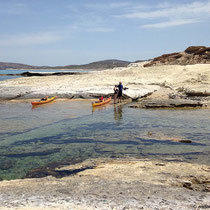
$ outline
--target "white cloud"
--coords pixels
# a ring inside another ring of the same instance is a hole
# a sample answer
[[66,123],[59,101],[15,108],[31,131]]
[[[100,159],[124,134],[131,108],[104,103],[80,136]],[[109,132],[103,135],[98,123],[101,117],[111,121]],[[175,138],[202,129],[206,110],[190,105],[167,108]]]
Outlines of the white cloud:
[[97,32],[106,33],[114,31],[114,27],[110,26],[109,22],[106,20],[101,16],[93,14],[88,14],[90,13],[83,15],[80,16],[70,25],[69,26],[70,29],[75,32],[81,31],[86,32]]
[[199,22],[199,21],[195,19],[186,20],[182,19],[184,20],[179,20],[169,21],[157,23],[151,24],[147,24],[142,26],[142,28],[164,28],[169,27],[182,25],[195,23]]
[[4,37],[1,36],[0,39],[0,46],[29,46],[34,45],[45,44],[60,40],[63,38],[58,34],[50,32],[40,32],[38,33],[26,34],[22,34]]
[[169,8],[169,4],[167,7],[163,7],[163,9],[153,10],[155,11],[138,12],[125,14],[120,16],[121,17],[126,18],[130,18],[149,19],[159,18],[170,17],[180,17],[180,15],[183,17],[189,16],[190,17],[195,16],[193,15],[200,16],[204,14],[210,16],[210,2],[205,3],[195,2],[194,3],[186,5],[172,5]]
[[[168,3],[164,3],[153,7],[153,8],[148,9],[148,11],[143,11],[139,9],[138,11],[128,13],[116,16],[120,18],[130,19],[134,19],[139,20],[137,19],[151,20],[155,19],[157,21],[159,18],[161,22],[152,24],[147,24],[143,26],[144,28],[149,27],[157,28],[161,28],[186,24],[201,22],[205,20],[210,17],[210,1],[201,2],[193,2],[189,4],[183,4],[173,5]],[[165,21],[162,20],[165,19]]]

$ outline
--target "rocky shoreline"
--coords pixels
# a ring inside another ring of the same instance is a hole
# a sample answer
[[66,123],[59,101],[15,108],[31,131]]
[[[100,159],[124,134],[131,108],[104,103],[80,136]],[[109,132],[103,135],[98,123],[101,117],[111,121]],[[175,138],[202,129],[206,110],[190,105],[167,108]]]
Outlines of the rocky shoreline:
[[[124,87],[129,88],[124,91],[124,98],[130,98],[137,103],[132,107],[147,108],[159,108],[198,107],[209,107],[210,101],[210,64],[200,64],[183,66],[179,65],[169,65],[146,67],[144,62],[130,64],[128,67],[122,67],[113,69],[83,73],[70,73],[70,75],[63,75],[63,73],[53,73],[53,75],[48,76],[38,75],[31,77],[26,77],[2,81],[0,81],[0,100],[27,99],[40,98],[47,95],[52,96],[56,95],[60,98],[75,99],[80,98],[89,99],[101,96],[113,96],[113,86],[122,80]],[[35,73],[39,75],[43,73]]]
[[5,181],[0,182],[0,192],[1,196],[0,203],[1,209],[79,209],[83,210],[90,209],[175,209],[208,209],[210,206],[210,178],[209,174],[210,170],[209,166],[205,165],[200,165],[182,162],[175,160],[168,161],[160,160],[138,159],[128,158],[122,159],[95,159],[87,160],[81,163],[71,165],[56,169],[56,171],[65,172],[77,171],[76,173],[59,178],[51,176],[40,178],[25,179],[21,180]]
[[129,107],[134,108],[148,108],[152,109],[157,108],[210,108],[210,98],[206,92],[199,92],[193,91],[195,92],[190,92],[184,91],[180,93],[180,92],[175,91],[163,88],[162,88],[158,91],[147,97],[143,97],[143,98],[137,100],[137,102],[131,104]]

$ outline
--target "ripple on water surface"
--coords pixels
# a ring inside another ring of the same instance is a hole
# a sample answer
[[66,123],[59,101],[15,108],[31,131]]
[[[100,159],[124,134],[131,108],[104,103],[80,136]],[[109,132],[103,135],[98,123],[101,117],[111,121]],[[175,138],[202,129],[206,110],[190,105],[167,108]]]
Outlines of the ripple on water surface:
[[[43,166],[53,162],[83,160],[87,158],[102,157],[118,157],[131,156],[139,158],[162,158],[170,160],[174,159],[210,164],[210,126],[209,110],[200,109],[192,110],[153,110],[135,109],[129,108],[125,105],[116,105],[110,104],[93,110],[91,106],[91,101],[85,100],[57,100],[57,101],[44,105],[32,109],[30,102],[14,103],[1,103],[0,106],[0,165],[0,178],[5,179],[22,178],[29,170]],[[176,139],[185,139],[192,140],[191,144],[177,142]]]

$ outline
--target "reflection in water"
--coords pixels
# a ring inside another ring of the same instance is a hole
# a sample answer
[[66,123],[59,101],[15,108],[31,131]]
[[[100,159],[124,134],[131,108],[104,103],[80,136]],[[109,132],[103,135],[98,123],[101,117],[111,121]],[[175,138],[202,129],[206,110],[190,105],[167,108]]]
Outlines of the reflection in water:
[[115,105],[114,106],[114,119],[119,122],[123,119],[123,114],[122,105],[117,105],[119,106]]
[[97,107],[92,107],[92,112],[98,111],[102,111],[106,109],[106,106],[95,106]]
[[110,107],[110,104],[104,104],[104,105],[92,107],[92,113],[96,111],[102,111]]

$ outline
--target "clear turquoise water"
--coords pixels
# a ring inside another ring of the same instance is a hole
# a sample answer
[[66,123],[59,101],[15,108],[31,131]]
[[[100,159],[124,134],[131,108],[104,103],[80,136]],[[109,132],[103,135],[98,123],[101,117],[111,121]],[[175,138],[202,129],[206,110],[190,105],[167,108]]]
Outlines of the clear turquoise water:
[[[130,108],[126,105],[122,106],[115,106],[111,104],[93,110],[90,101],[81,100],[75,101],[71,100],[67,101],[62,101],[58,100],[49,104],[43,105],[32,110],[31,103],[0,103],[0,111],[0,178],[5,179],[22,178],[29,170],[55,162],[63,161],[67,160],[71,161],[76,159],[83,160],[88,158],[103,157],[124,157],[130,156],[140,158],[149,158],[173,160],[186,161],[206,164],[210,165],[210,119],[209,110],[205,109],[185,110],[156,110],[134,109]],[[192,140],[192,143],[183,143],[171,141],[170,138],[179,138]]]

